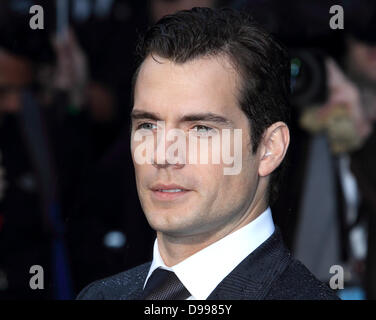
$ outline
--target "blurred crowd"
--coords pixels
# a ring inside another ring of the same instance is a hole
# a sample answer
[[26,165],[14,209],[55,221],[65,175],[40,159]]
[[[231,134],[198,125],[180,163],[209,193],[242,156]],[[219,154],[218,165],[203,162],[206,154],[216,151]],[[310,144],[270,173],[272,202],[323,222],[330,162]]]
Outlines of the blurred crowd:
[[[376,5],[371,1],[323,1],[233,0],[54,0],[2,0],[0,4],[0,299],[71,299],[88,283],[151,260],[154,234],[146,222],[137,195],[130,152],[129,125],[131,79],[136,66],[134,51],[139,34],[164,15],[196,6],[213,7],[227,6],[248,11],[258,22],[284,42],[291,54],[291,94],[292,116],[289,125],[292,136],[283,186],[278,201],[272,205],[273,219],[281,228],[288,247],[321,281],[330,282],[330,267],[337,264],[344,268],[345,290],[341,293],[343,298],[376,299]],[[329,7],[340,3],[344,9],[344,29],[331,30]],[[29,8],[36,3],[44,8],[44,29],[31,30]],[[44,290],[32,290],[29,285],[32,265],[41,265],[44,270]]]

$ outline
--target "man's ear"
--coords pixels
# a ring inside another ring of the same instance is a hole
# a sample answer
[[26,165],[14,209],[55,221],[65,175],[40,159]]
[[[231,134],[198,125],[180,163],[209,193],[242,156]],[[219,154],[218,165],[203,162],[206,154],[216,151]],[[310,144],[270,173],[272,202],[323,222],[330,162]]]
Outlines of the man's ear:
[[260,163],[258,172],[260,176],[266,176],[272,173],[280,164],[284,158],[286,154],[290,141],[290,137],[289,130],[287,126],[284,122],[276,122],[266,129],[264,134],[259,148]]

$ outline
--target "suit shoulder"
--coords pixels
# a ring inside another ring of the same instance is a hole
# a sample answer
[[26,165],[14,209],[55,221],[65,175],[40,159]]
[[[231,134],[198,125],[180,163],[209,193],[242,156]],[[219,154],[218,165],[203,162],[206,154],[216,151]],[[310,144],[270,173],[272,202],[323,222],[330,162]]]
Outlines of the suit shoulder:
[[328,285],[320,281],[299,261],[294,258],[285,270],[274,282],[266,298],[273,300],[339,300],[339,299],[334,290],[330,289]]
[[145,279],[151,263],[146,263],[133,268],[108,277],[100,280],[95,281],[91,283],[81,290],[76,299],[79,300],[112,300],[119,299],[127,293],[138,287],[142,285]]

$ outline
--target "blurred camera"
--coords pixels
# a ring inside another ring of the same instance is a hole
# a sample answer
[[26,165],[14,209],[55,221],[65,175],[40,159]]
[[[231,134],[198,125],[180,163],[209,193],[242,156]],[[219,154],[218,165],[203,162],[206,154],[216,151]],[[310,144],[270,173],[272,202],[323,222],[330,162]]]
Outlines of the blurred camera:
[[304,108],[309,106],[322,104],[326,101],[328,93],[327,84],[327,77],[325,63],[325,54],[318,49],[302,49],[299,48],[290,50],[291,72],[291,104],[296,107],[300,108]]

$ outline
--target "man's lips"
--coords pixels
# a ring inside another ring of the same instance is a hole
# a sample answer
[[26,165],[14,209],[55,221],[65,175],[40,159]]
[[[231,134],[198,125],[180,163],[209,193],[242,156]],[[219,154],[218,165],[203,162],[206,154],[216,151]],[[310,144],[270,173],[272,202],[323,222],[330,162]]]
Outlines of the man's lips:
[[168,191],[175,190],[182,190],[189,191],[189,189],[183,186],[176,184],[166,184],[159,183],[155,184],[150,188],[154,191],[159,191],[164,190]]
[[151,187],[151,188],[153,196],[155,199],[165,201],[177,199],[183,197],[188,193],[192,190],[190,190],[180,185],[174,184],[156,184]]

